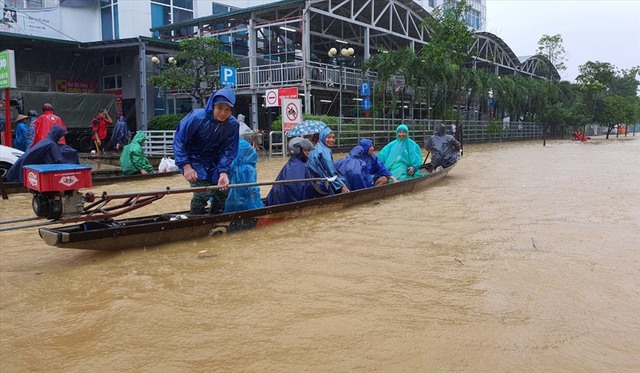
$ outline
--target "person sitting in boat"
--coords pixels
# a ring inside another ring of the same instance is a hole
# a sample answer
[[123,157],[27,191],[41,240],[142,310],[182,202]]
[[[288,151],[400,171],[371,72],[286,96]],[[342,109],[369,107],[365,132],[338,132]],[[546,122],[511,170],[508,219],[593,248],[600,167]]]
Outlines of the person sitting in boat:
[[459,153],[461,149],[461,144],[451,135],[445,133],[445,126],[441,123],[437,123],[435,127],[434,134],[426,141],[425,146],[426,150],[430,152],[431,156],[431,164],[434,169],[440,166],[445,168],[451,166],[457,162]]
[[[244,139],[240,139],[239,143],[237,156],[231,165],[229,176],[231,184],[257,183],[257,176],[256,165],[258,161],[258,154],[252,145]],[[261,199],[260,189],[258,186],[239,188],[230,188],[225,205],[224,213],[239,211],[261,208],[264,204]]]
[[329,127],[324,127],[319,134],[319,140],[314,149],[309,155],[308,166],[311,173],[314,177],[329,178],[336,176],[338,177],[330,184],[334,193],[344,193],[349,192],[349,189],[341,175],[337,171],[334,163],[331,149],[335,143],[335,135]]
[[67,134],[67,130],[60,125],[56,124],[51,127],[47,136],[42,140],[22,154],[9,170],[4,179],[9,182],[23,182],[23,166],[27,165],[44,164],[79,164],[78,152],[69,146],[58,142]]
[[[275,181],[286,180],[293,180],[308,179],[312,177],[307,165],[308,158],[314,147],[310,141],[301,137],[295,137],[289,141],[288,148],[291,155],[289,161],[283,166]],[[276,205],[306,200],[316,198],[323,195],[327,195],[327,193],[321,189],[319,185],[309,182],[305,183],[300,183],[278,184],[273,185],[267,196],[266,201],[266,206]]]
[[362,158],[366,163],[373,182],[375,187],[388,184],[390,179],[394,182],[398,181],[385,166],[383,163],[374,153],[375,148],[371,139],[364,138],[359,141],[359,145],[363,148],[365,152]]
[[131,137],[131,133],[128,127],[128,125],[123,116],[120,116],[115,125],[113,129],[112,135],[110,143],[113,148],[117,151],[123,148],[129,143]]
[[232,114],[232,109],[235,104],[236,98],[231,86],[226,86],[214,93],[209,99],[204,109],[195,109],[190,112],[179,122],[174,136],[173,147],[175,158],[175,163],[192,187],[201,187],[219,185],[222,189],[194,193],[190,206],[191,215],[205,214],[208,200],[213,196],[213,202],[210,213],[223,213],[228,192],[225,187],[229,184],[229,175],[231,164],[238,154],[239,132],[239,124],[237,120]]
[[126,175],[145,174],[153,172],[153,167],[145,156],[142,146],[145,142],[147,138],[146,134],[142,131],[138,131],[130,143],[123,148],[120,158],[120,164],[123,174]]
[[336,168],[341,175],[345,178],[350,190],[356,190],[373,187],[374,185],[367,164],[363,159],[365,152],[361,145],[356,145],[349,153],[347,157],[337,160],[335,163]]
[[420,146],[409,137],[408,128],[405,124],[401,124],[396,129],[397,138],[388,144],[378,153],[378,157],[395,178],[400,181],[406,180],[424,175],[418,170],[422,163],[422,155]]

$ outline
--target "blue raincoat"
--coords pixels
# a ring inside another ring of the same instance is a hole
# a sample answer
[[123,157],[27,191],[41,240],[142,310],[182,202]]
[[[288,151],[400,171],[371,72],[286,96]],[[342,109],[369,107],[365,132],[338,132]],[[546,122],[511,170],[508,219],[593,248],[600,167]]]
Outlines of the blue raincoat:
[[124,117],[120,116],[113,129],[112,135],[110,143],[114,149],[118,143],[121,148],[129,143],[130,136],[130,132],[127,124]]
[[23,166],[27,165],[42,164],[79,164],[79,158],[76,150],[64,144],[59,144],[58,140],[68,132],[60,125],[54,125],[50,130],[46,138],[40,141],[21,156],[8,171],[6,177],[6,181],[11,182],[23,182]]
[[[422,164],[422,153],[419,145],[409,138],[409,132],[406,125],[402,124],[397,127],[396,134],[401,130],[406,130],[407,136],[402,140],[397,138],[385,146],[378,154],[378,156],[388,170],[400,181],[406,180],[412,178],[423,176],[424,175],[417,170]],[[414,175],[409,175],[408,170],[410,166],[414,166]]]
[[[253,183],[257,183],[257,176],[256,165],[258,161],[258,154],[250,143],[243,139],[239,140],[238,154],[231,166],[231,170],[229,176],[230,184]],[[244,188],[230,188],[229,192],[225,205],[224,213],[261,208],[264,204],[260,197],[260,188],[257,186]]]
[[339,192],[345,183],[344,179],[339,174],[334,163],[331,149],[325,144],[326,137],[333,132],[329,127],[324,127],[319,134],[319,140],[315,147],[315,149],[310,152],[308,163],[308,167],[312,175],[315,177],[329,178],[338,175],[337,179],[330,184],[334,192]]
[[30,142],[28,142],[28,131],[29,131],[28,127],[24,122],[20,121],[15,124],[15,132],[14,147],[22,151],[26,151],[30,146]]
[[431,152],[431,163],[435,169],[438,166],[448,167],[456,163],[458,159],[458,152],[461,147],[460,143],[451,135],[445,134],[445,129],[443,123],[438,123],[435,128],[434,135],[428,139],[425,145],[426,149]]
[[355,190],[373,187],[373,182],[366,162],[362,158],[364,154],[364,150],[360,145],[356,145],[349,153],[347,157],[338,160],[335,164],[338,171],[346,180],[350,190]]
[[[306,200],[323,196],[315,189],[313,184],[310,182],[308,183],[277,184],[273,185],[266,199],[267,206],[282,204]],[[307,157],[301,152],[300,154],[291,156],[288,162],[283,166],[275,181],[284,180],[308,179],[312,177],[307,165]]]
[[31,116],[30,114],[30,123],[28,127],[27,137],[26,141],[28,145],[27,144],[27,148],[30,148],[33,143],[33,142],[35,135],[35,124],[34,124],[37,118],[37,116]]
[[362,158],[366,163],[373,182],[375,183],[376,180],[382,176],[391,177],[392,175],[381,160],[374,154],[369,154],[368,151],[373,144],[372,140],[364,138],[359,141],[360,146],[364,149],[364,154]]
[[224,122],[219,122],[213,117],[214,101],[217,97],[222,96],[235,103],[235,96],[231,88],[227,86],[210,97],[204,109],[194,109],[181,120],[177,127],[174,138],[173,147],[176,164],[184,174],[183,166],[189,164],[197,172],[198,180],[205,180],[217,185],[220,173],[224,172],[228,174],[232,163],[238,151],[239,133],[239,123],[235,117],[231,116]]

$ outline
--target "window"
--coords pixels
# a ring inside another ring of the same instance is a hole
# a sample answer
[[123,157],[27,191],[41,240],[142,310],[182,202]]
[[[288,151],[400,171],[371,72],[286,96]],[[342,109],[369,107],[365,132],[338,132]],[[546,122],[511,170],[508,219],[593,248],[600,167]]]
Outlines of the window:
[[480,28],[480,12],[474,9],[472,9],[467,12],[465,16],[466,25],[474,29],[479,30]]
[[55,7],[59,5],[59,0],[4,0],[5,5],[11,7],[19,9],[35,9],[48,8]]
[[215,15],[227,13],[235,9],[225,4],[212,3],[212,15]]
[[[151,27],[158,27],[174,23],[178,23],[188,21],[193,19],[193,0],[151,0]],[[193,27],[188,27],[175,31],[174,36],[184,36],[193,34]],[[159,37],[159,33],[155,32],[153,36],[155,37]]]
[[107,90],[120,89],[122,88],[122,76],[120,75],[113,75],[111,76],[104,76],[103,79],[102,83],[103,87],[103,91]]
[[118,6],[117,4],[118,0],[100,0],[101,12],[101,18],[102,36],[102,40],[114,40],[119,38],[119,27]]
[[103,57],[103,64],[104,66],[108,66],[117,65],[121,63],[121,59],[120,56],[116,55],[117,56],[107,56]]

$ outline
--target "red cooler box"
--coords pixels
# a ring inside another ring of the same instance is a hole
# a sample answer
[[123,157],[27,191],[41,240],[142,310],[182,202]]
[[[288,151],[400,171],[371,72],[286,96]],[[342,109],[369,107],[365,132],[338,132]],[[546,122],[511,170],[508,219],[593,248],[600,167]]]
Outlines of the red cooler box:
[[23,168],[23,185],[29,189],[35,190],[41,192],[51,192],[71,190],[92,187],[91,167],[83,165],[73,164],[42,164],[40,165],[25,165]]

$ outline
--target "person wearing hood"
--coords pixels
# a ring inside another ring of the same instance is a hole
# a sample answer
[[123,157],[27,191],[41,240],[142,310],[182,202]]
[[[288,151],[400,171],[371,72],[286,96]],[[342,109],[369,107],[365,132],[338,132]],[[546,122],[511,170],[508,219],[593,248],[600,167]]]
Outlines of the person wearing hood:
[[408,128],[405,124],[401,124],[396,129],[397,138],[385,146],[378,154],[379,158],[394,177],[401,181],[417,177],[424,176],[418,169],[422,164],[422,153],[419,145],[409,137]]
[[31,147],[33,144],[35,133],[36,128],[35,126],[35,122],[39,116],[36,110],[29,110],[27,115],[29,116],[30,122],[28,126],[27,141],[27,149]]
[[[257,172],[256,167],[258,160],[258,154],[252,145],[244,139],[240,139],[239,142],[237,158],[232,162],[229,176],[230,180],[230,184],[234,184],[257,183]],[[255,209],[264,207],[261,197],[259,185],[254,187],[234,188],[230,188],[225,205],[224,213]]]
[[388,184],[390,179],[394,182],[398,181],[385,166],[383,163],[374,153],[375,148],[373,144],[373,141],[367,138],[363,138],[358,142],[365,152],[362,158],[366,163],[373,182],[375,186],[379,186]]
[[425,146],[426,150],[430,152],[431,156],[431,163],[434,169],[441,166],[446,168],[456,163],[458,159],[458,155],[462,145],[451,135],[445,134],[445,126],[441,123],[437,123],[435,127],[434,134],[426,141]]
[[[283,166],[275,181],[308,179],[312,177],[307,165],[310,153],[314,149],[314,145],[307,139],[300,137],[295,137],[288,142],[288,148],[291,155],[289,161]],[[316,198],[329,193],[322,191],[322,186],[311,182],[301,183],[274,184],[267,196],[265,205],[269,206],[301,201]]]
[[129,143],[131,133],[126,122],[124,117],[120,116],[114,127],[112,134],[111,140],[110,142],[112,147],[114,147],[117,151],[119,150]]
[[142,146],[145,142],[147,138],[146,134],[142,131],[138,131],[129,145],[124,146],[120,159],[120,164],[124,175],[144,174],[153,172],[153,167],[145,156]]
[[308,166],[311,173],[314,177],[327,178],[338,176],[331,184],[334,193],[345,193],[350,191],[344,180],[336,169],[331,150],[335,143],[335,135],[331,129],[327,126],[322,129],[319,134],[319,140],[314,149],[309,155]]
[[345,178],[350,190],[356,190],[373,187],[374,186],[371,175],[369,172],[367,164],[363,159],[365,152],[362,146],[356,145],[349,153],[346,157],[335,162],[336,168],[341,175]]
[[29,148],[30,143],[28,143],[28,136],[29,128],[26,122],[29,118],[27,115],[19,114],[16,119],[15,124],[15,131],[14,148],[18,149],[24,152]]
[[46,138],[40,141],[24,153],[20,157],[8,171],[5,178],[9,182],[23,182],[23,166],[27,165],[44,164],[79,164],[79,158],[76,150],[66,145],[58,142],[68,133],[61,125],[53,125]]
[[[36,145],[40,141],[46,138],[49,132],[54,125],[60,125],[66,132],[66,126],[60,117],[53,113],[53,106],[49,103],[45,103],[42,108],[43,112],[36,120],[34,123],[35,127],[35,132],[33,140],[32,147]],[[66,144],[64,137],[59,140],[61,144]]]
[[214,93],[209,99],[204,109],[195,109],[188,113],[179,123],[174,136],[173,147],[175,158],[175,163],[192,187],[198,187],[218,185],[223,188],[212,191],[194,193],[190,206],[191,214],[205,214],[206,205],[210,197],[213,197],[210,213],[223,213],[227,194],[226,187],[229,183],[229,174],[231,165],[238,153],[239,133],[239,123],[232,113],[236,98],[235,94],[230,86],[226,86]]

